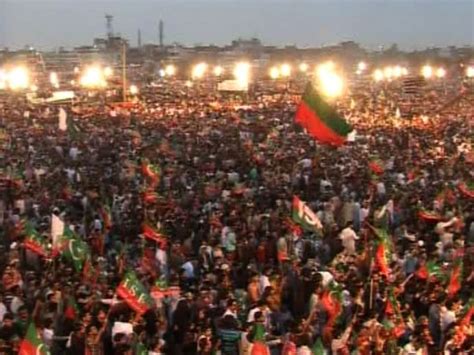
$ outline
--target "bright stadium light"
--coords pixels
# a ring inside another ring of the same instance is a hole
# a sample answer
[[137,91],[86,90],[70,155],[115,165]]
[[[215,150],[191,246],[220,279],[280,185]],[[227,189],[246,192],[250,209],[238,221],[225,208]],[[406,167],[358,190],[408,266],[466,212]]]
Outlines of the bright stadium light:
[[279,68],[275,66],[270,68],[269,73],[270,78],[276,80],[274,79],[278,79],[280,75],[280,71]]
[[207,64],[205,63],[198,63],[200,64],[195,65],[192,70],[192,78],[194,79],[198,79],[202,78],[205,74],[207,70]]
[[224,71],[222,66],[216,66],[215,68],[214,66],[213,74],[217,77],[221,76],[223,74],[223,70]]
[[394,74],[394,71],[392,67],[385,67],[383,73],[385,78],[387,79],[391,79]]
[[27,70],[23,67],[17,67],[12,70],[8,72],[7,77],[8,85],[10,89],[14,90],[18,90],[25,89],[29,87],[29,75]]
[[282,64],[280,68],[280,72],[282,77],[289,77],[291,74],[291,66],[288,64]]
[[87,67],[80,79],[80,85],[87,88],[94,88],[105,87],[106,85],[104,74],[100,67],[96,66],[90,66],[92,67]]
[[135,85],[131,85],[129,90],[131,95],[137,95],[139,91],[137,86]]
[[160,69],[159,72],[159,76],[163,78],[164,77],[166,76],[166,71],[164,69]]
[[334,69],[334,62],[330,61],[328,61],[319,65],[318,66],[316,70],[319,77],[320,76],[325,75],[325,74],[333,71]]
[[5,71],[0,69],[0,90],[3,90],[7,88],[7,75]]
[[469,66],[468,68],[467,66],[466,72],[466,76],[469,78],[473,78],[474,76],[474,66]]
[[107,66],[106,68],[105,66],[103,73],[105,77],[111,77],[113,75],[113,71],[111,67]]
[[367,64],[364,62],[359,62],[358,65],[358,71],[360,71],[361,72],[366,70],[367,68]]
[[398,65],[393,68],[393,73],[394,77],[398,78],[402,76],[403,75],[402,72],[402,68]]
[[375,70],[373,74],[374,80],[378,82],[383,80],[384,78],[384,74],[382,70],[378,69],[376,70]]
[[408,75],[408,69],[406,67],[402,67],[401,71],[402,69],[402,75],[404,76]]
[[432,77],[433,75],[433,69],[430,65],[426,65],[422,67],[421,72],[422,76],[426,79],[428,79]]
[[59,87],[59,80],[58,76],[56,72],[51,72],[49,78],[51,85],[57,88]]
[[305,71],[306,73],[309,67],[307,63],[304,62],[299,65],[299,69],[300,71],[305,73]]
[[166,66],[164,70],[166,75],[166,76],[170,76],[170,77],[175,75],[176,73],[176,67],[174,65],[170,64]]
[[446,75],[446,70],[443,68],[438,68],[436,71],[436,77],[439,78],[444,78]]
[[37,85],[33,84],[30,86],[30,90],[33,92],[36,92],[38,89]]
[[243,86],[247,85],[249,81],[250,77],[250,64],[246,62],[240,62],[236,64],[236,65],[233,72],[235,79]]
[[333,72],[327,72],[319,77],[320,83],[323,93],[327,96],[331,98],[337,97],[341,95],[343,90],[343,81],[341,77],[337,74]]

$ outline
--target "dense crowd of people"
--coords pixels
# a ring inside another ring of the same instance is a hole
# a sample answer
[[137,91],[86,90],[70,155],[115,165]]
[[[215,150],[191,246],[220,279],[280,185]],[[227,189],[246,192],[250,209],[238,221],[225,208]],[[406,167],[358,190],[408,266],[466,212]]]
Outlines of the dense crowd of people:
[[[345,145],[337,148],[317,143],[293,122],[299,95],[251,93],[248,97],[227,96],[197,87],[143,92],[140,103],[125,109],[106,106],[65,106],[68,130],[58,130],[58,106],[31,106],[18,97],[6,97],[0,108],[1,131],[0,272],[0,354],[16,354],[33,329],[40,343],[53,354],[350,354],[467,354],[473,352],[472,314],[474,219],[472,184],[474,177],[473,141],[474,105],[469,91],[446,106],[461,86],[456,82],[446,90],[425,90],[416,102],[402,95],[399,87],[362,87],[336,104],[355,129]],[[87,258],[68,258],[64,250],[57,250],[50,230],[56,217],[89,249]],[[116,292],[126,275],[133,275],[152,299],[142,311]],[[292,219],[293,196],[305,202],[321,222],[322,228],[303,228]],[[38,251],[28,241],[33,230],[48,243]]]

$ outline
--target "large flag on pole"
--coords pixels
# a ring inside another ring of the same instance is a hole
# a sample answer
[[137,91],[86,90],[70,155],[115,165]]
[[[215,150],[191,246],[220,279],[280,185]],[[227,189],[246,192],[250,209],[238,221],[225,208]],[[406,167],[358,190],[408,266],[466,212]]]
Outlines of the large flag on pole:
[[352,130],[352,128],[341,115],[322,98],[310,83],[307,87],[295,115],[295,122],[302,126],[313,138],[322,143],[332,145],[339,146],[345,143],[347,136]]
[[310,231],[320,231],[323,227],[321,222],[315,213],[307,206],[305,202],[301,200],[296,196],[294,196],[292,206],[292,219],[297,223],[304,229]]

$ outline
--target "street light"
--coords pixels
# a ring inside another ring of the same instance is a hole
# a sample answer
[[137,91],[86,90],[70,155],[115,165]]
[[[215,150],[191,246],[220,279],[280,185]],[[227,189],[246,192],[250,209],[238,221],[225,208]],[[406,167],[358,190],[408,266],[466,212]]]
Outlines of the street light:
[[323,93],[330,98],[334,98],[340,96],[343,90],[343,82],[342,77],[337,74],[333,72],[328,72],[320,76],[320,82]]
[[474,76],[474,66],[469,66],[468,68],[467,66],[466,72],[466,76],[469,78],[473,78]]
[[269,71],[269,75],[271,79],[278,79],[280,75],[280,71],[278,67],[271,67]]
[[246,62],[240,62],[236,64],[236,65],[233,72],[235,78],[239,83],[240,85],[245,86],[248,84],[250,76],[250,64]]
[[200,64],[195,65],[192,70],[192,78],[194,79],[198,79],[202,78],[205,74],[207,70],[207,64],[205,63],[198,63]]
[[378,82],[383,80],[384,78],[384,74],[382,70],[378,69],[374,71],[373,76],[375,81]]
[[360,71],[361,72],[366,70],[367,66],[368,65],[364,62],[359,62],[358,65],[358,71]]
[[307,73],[308,67],[309,67],[307,63],[304,62],[299,65],[299,69],[300,71],[305,73],[306,71]]
[[12,90],[18,90],[25,89],[29,87],[29,74],[25,67],[16,67],[7,73],[7,77],[8,85]]
[[137,86],[135,85],[131,85],[129,90],[131,95],[137,95],[139,91]]
[[422,76],[426,79],[428,79],[432,77],[433,75],[433,69],[430,65],[426,65],[422,67],[421,72]]
[[281,76],[285,77],[289,77],[291,74],[291,66],[288,64],[283,64],[282,66],[281,64],[280,70]]
[[216,66],[213,71],[214,75],[217,77],[221,76],[223,73],[223,67],[221,66]]
[[446,70],[443,68],[438,68],[436,72],[436,76],[439,78],[441,78],[445,77],[446,73]]
[[176,67],[174,65],[170,64],[166,66],[164,70],[167,77],[168,76],[174,76],[176,72]]

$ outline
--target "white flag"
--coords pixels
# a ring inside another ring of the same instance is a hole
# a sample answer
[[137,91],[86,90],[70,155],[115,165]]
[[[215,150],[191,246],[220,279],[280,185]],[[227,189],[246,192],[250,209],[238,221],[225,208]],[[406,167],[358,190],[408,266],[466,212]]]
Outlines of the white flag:
[[64,233],[64,223],[59,217],[54,214],[52,214],[51,225],[51,234],[53,243],[53,247],[57,246],[59,243],[60,238]]
[[64,131],[68,130],[67,129],[67,115],[66,111],[62,108],[60,108],[59,113],[59,122],[58,126],[59,130]]

